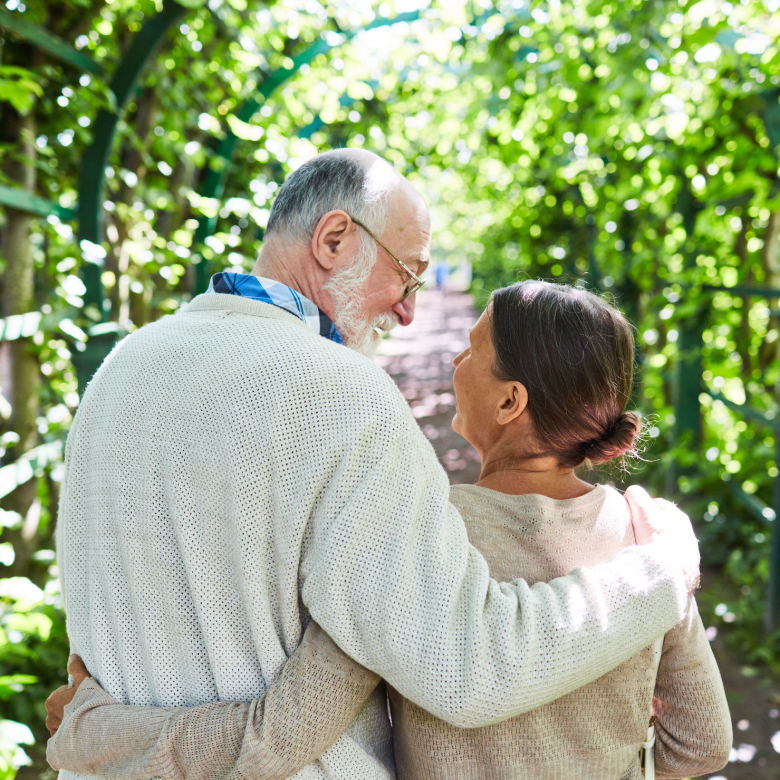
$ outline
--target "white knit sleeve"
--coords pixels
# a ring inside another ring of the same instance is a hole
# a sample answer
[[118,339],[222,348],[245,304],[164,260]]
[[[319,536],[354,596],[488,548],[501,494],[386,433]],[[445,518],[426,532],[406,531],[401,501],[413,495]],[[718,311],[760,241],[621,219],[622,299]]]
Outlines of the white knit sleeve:
[[302,557],[303,600],[313,617],[346,653],[384,678],[404,696],[455,726],[474,727],[495,723],[545,704],[593,681],[630,658],[684,618],[687,594],[681,571],[664,561],[653,545],[629,548],[611,561],[589,569],[577,568],[569,576],[530,587],[522,580],[500,584],[490,578],[485,560],[470,543],[459,512],[448,502],[449,484],[430,446],[406,408],[365,396],[363,405],[376,407],[375,419],[368,418],[336,469],[311,521],[310,542]]

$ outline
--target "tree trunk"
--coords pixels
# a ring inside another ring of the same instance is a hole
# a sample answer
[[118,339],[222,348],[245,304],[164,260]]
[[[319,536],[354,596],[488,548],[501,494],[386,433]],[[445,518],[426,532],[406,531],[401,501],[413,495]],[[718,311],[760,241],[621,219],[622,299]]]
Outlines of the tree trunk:
[[[33,256],[30,238],[33,215],[8,207],[0,245],[5,264],[2,305],[3,316],[21,314],[35,309]],[[37,418],[39,411],[39,388],[40,370],[31,337],[12,341],[7,345],[10,369],[10,398],[12,413],[9,423],[10,429],[18,434],[19,442],[9,450],[9,457],[14,460],[34,446],[37,440]],[[5,115],[7,135],[16,142],[17,158],[6,165],[6,174],[19,188],[34,193],[36,180],[35,157],[35,121],[32,113],[25,116],[16,115],[9,109]],[[8,495],[3,501],[4,508],[26,515],[35,497],[37,480],[33,479]]]
[[[130,309],[128,268],[129,264],[129,256],[126,243],[131,225],[129,217],[122,220],[116,215],[112,223],[116,231],[113,237],[108,234],[112,245],[106,261],[106,270],[113,272],[117,281],[108,294],[111,305],[111,319],[118,322],[120,326],[126,327]],[[159,104],[159,98],[153,89],[145,89],[137,100],[137,109],[132,119],[135,133],[141,144],[140,149],[135,143],[133,139],[129,139],[121,157],[121,167],[136,175],[139,182],[145,175],[144,158],[147,154],[152,141],[152,128]],[[129,205],[133,199],[135,185],[129,185],[123,181],[120,185],[115,201]]]
[[[772,288],[780,288],[780,255],[778,251],[780,240],[780,210],[771,213],[769,218],[764,237],[764,244],[760,254],[761,265],[765,275],[765,286]],[[771,362],[778,358],[778,338],[771,342],[764,341],[759,349],[759,366],[763,374]],[[766,388],[769,393],[774,391],[773,387],[764,382]],[[776,328],[778,325],[778,318],[772,317],[772,323]],[[780,306],[780,301],[776,300],[770,304],[774,307]]]
[[764,243],[761,254],[761,263],[764,270],[767,275],[766,281],[768,285],[774,287],[780,284],[780,257],[778,254],[778,246],[780,243],[780,210],[771,213],[769,218],[764,237]]

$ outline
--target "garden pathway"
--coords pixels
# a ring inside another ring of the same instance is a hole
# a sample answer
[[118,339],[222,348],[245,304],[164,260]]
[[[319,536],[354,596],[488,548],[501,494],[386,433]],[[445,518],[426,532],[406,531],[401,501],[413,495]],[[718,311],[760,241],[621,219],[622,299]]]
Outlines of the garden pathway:
[[[456,407],[452,386],[452,359],[468,344],[468,332],[478,317],[470,296],[458,290],[426,290],[419,297],[416,316],[412,326],[397,329],[382,345],[377,361],[393,378],[408,401],[425,434],[431,441],[453,484],[475,482],[480,472],[478,454],[463,438],[453,432],[450,425]],[[734,747],[729,764],[719,773],[704,776],[709,780],[778,780],[780,776],[780,683],[741,662],[738,651],[726,648],[723,638],[726,625],[717,619],[721,633],[714,638],[713,646],[727,690],[734,727]],[[702,615],[706,626],[717,620],[711,615]]]
[[455,410],[455,400],[452,384],[453,368],[451,360],[468,345],[468,333],[477,318],[470,296],[460,291],[427,290],[420,296],[414,323],[406,328],[396,328],[391,337],[383,342],[376,361],[389,372],[409,403],[415,416],[450,476],[451,483],[475,482],[479,475],[479,459],[475,450],[461,437],[453,432],[450,424]]

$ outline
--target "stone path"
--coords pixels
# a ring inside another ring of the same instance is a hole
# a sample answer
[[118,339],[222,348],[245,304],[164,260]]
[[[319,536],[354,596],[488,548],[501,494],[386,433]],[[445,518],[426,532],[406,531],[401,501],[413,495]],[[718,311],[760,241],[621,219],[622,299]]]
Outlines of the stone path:
[[[452,359],[468,345],[468,331],[477,319],[470,296],[460,291],[426,290],[420,295],[415,320],[409,328],[397,329],[382,345],[377,360],[391,375],[408,401],[425,434],[431,441],[453,484],[476,482],[480,471],[478,454],[463,438],[453,432],[450,424],[455,411],[455,400],[452,387]],[[745,666],[737,651],[726,648],[723,635],[726,626],[720,621],[720,634],[713,640],[713,648],[720,667],[729,700],[734,728],[734,746],[729,763],[721,772],[704,776],[710,780],[780,780],[780,683]],[[705,625],[711,624],[704,614]]]
[[409,403],[425,434],[431,441],[453,484],[458,483],[476,482],[480,472],[478,455],[468,442],[453,431],[450,424],[455,412],[455,398],[452,385],[453,366],[451,360],[468,345],[468,333],[477,318],[470,296],[460,291],[447,291],[429,290],[420,295],[414,323],[405,329],[397,328],[382,345],[376,361],[389,372]]

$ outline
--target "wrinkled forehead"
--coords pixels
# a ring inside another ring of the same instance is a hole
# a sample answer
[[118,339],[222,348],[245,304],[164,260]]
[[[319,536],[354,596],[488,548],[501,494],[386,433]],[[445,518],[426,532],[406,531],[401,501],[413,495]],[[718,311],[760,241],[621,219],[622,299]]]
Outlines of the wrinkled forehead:
[[417,264],[416,274],[424,271],[430,259],[431,225],[430,215],[426,204],[422,197],[409,184],[409,190],[397,191],[391,201],[385,233],[387,243],[404,262]]

